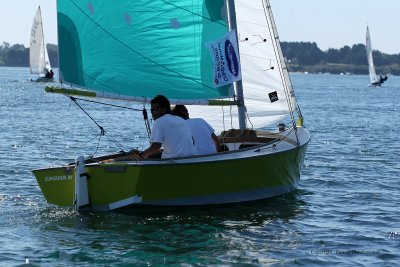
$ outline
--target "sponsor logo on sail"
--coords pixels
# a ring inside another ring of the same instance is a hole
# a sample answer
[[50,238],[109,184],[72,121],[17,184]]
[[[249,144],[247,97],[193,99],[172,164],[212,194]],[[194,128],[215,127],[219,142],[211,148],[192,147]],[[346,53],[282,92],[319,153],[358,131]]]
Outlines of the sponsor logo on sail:
[[235,51],[233,44],[228,40],[226,40],[225,43],[225,55],[229,71],[231,72],[233,76],[238,77],[239,71],[239,65]]
[[209,51],[212,58],[213,66],[213,76],[214,86],[218,87],[226,85],[241,80],[241,76],[240,65],[238,54],[237,43],[236,45],[237,40],[236,35],[234,31],[229,32],[220,38],[209,42],[206,45]]

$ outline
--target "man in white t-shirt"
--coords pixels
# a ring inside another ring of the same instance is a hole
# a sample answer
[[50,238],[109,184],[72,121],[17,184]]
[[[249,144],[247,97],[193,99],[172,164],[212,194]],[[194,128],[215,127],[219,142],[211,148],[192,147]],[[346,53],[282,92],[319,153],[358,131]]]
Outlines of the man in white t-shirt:
[[217,136],[215,135],[214,130],[204,119],[200,118],[194,118],[190,119],[189,114],[187,108],[183,105],[177,105],[172,109],[172,114],[180,117],[185,119],[191,131],[194,141],[195,150],[195,154],[198,155],[210,154],[215,153],[219,151],[219,141]]
[[171,115],[171,110],[169,101],[164,95],[159,95],[151,100],[151,111],[154,122],[150,140],[151,146],[138,155],[144,159],[151,157],[160,153],[161,147],[163,147],[161,158],[174,158],[190,156],[194,155],[194,148],[192,135],[190,130],[184,119]]

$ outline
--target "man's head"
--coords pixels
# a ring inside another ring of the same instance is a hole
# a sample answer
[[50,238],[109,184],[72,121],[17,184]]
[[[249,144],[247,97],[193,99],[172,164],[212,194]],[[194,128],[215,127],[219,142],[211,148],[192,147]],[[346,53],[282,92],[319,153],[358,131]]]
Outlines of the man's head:
[[171,109],[169,100],[164,96],[162,95],[157,95],[156,97],[151,100],[151,113],[154,120],[155,118],[155,120],[162,116],[166,114],[171,114]]
[[181,117],[186,120],[189,119],[189,114],[187,108],[183,105],[175,105],[173,109],[172,110],[172,115],[178,116]]

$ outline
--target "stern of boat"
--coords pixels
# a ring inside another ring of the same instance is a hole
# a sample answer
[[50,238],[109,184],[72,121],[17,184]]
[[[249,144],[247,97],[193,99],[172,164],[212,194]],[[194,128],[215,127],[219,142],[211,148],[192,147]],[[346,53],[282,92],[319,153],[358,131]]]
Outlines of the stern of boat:
[[253,136],[240,136],[240,138],[224,136],[225,146],[237,150],[203,156],[178,159],[110,162],[103,157],[98,158],[96,163],[92,160],[56,168],[43,169],[33,171],[40,187],[48,203],[60,206],[75,206],[76,209],[87,208],[95,210],[111,210],[135,204],[154,205],[172,205],[170,206],[221,204],[249,201],[271,197],[290,192],[297,186],[300,176],[310,135],[305,128],[299,128],[296,136],[293,131],[278,133],[259,132]]
[[48,203],[60,206],[72,206],[74,202],[75,186],[75,182],[74,167],[63,167],[43,169],[36,170],[32,171],[40,187],[42,192]]
[[[127,168],[125,163],[117,164],[89,164],[83,167],[81,173],[77,172],[76,164],[61,167],[35,170],[33,172],[44,196],[49,204],[60,206],[74,206],[78,209],[89,207],[98,210],[110,210],[136,203],[141,202],[141,197],[136,196],[136,187],[140,168]],[[80,178],[76,179],[77,175]]]

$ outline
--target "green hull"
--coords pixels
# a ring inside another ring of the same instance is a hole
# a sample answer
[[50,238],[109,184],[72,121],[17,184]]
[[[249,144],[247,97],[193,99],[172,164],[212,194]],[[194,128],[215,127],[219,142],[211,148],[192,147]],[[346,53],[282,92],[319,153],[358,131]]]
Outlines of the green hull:
[[[85,173],[87,177],[87,193],[89,197],[89,208],[97,210],[109,210],[133,204],[164,205],[200,205],[230,203],[262,199],[286,193],[296,188],[300,178],[300,173],[309,139],[309,133],[304,129],[304,133],[298,146],[280,142],[275,146],[268,144],[253,147],[232,152],[221,153],[208,156],[174,160],[170,160],[100,163],[93,163],[85,165]],[[44,195],[48,203],[63,206],[73,206],[75,196],[75,165],[44,169],[33,171]]]

